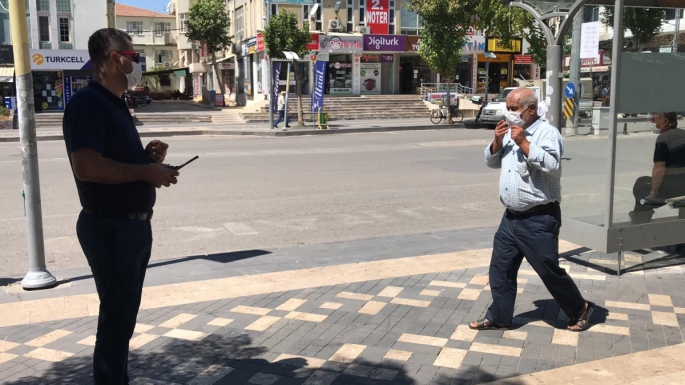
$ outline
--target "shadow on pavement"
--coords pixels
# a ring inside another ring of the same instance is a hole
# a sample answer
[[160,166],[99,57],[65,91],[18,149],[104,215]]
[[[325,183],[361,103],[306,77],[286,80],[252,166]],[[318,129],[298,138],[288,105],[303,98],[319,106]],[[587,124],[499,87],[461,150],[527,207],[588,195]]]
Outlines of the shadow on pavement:
[[[382,357],[358,358],[350,363],[337,362],[315,359],[310,360],[271,352],[264,346],[258,346],[253,339],[259,339],[259,332],[243,333],[234,329],[223,328],[201,341],[189,341],[160,337],[130,354],[129,361],[130,385],[172,385],[176,384],[203,385],[228,385],[255,384],[320,384],[438,384],[445,385],[478,384],[505,378],[475,366],[463,365],[461,369],[438,368],[429,364],[386,360]],[[92,354],[84,354],[77,357],[71,357],[31,376],[7,380],[3,383],[8,385],[67,384],[92,384]],[[508,385],[524,384],[517,380],[509,380]]]
[[[540,321],[546,323],[552,327],[559,329],[566,329],[568,325],[568,319],[561,310],[555,299],[536,300],[533,304],[538,308],[537,309],[515,315],[515,318],[523,321],[523,323],[512,325],[513,330],[521,327],[531,322]],[[610,310],[595,304],[595,309],[589,321],[591,326],[589,330],[592,330],[592,326],[605,323]]]

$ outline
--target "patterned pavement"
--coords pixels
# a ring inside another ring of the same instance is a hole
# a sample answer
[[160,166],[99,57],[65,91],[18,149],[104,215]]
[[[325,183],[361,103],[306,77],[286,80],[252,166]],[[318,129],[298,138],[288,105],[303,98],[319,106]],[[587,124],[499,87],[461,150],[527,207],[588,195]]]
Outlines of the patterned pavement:
[[[568,262],[563,265],[575,279],[584,295],[600,306],[593,317],[591,330],[581,334],[565,331],[566,319],[535,273],[525,262],[520,271],[515,323],[510,330],[473,332],[466,324],[482,316],[490,301],[487,267],[481,267],[280,292],[142,310],[131,345],[130,371],[133,384],[259,384],[475,384],[683,343],[682,328],[685,324],[685,294],[683,290],[683,270],[680,265],[630,273],[618,278],[581,265]],[[91,316],[0,328],[0,381],[5,384],[89,384],[96,317]]]

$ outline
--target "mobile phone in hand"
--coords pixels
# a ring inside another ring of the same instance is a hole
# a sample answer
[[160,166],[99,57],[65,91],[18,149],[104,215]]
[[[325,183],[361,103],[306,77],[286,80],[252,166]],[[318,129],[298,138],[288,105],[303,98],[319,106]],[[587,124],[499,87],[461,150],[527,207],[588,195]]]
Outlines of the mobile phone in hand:
[[183,164],[179,166],[169,166],[169,168],[170,168],[177,171],[181,169],[192,162],[199,158],[199,156],[196,156],[191,159]]

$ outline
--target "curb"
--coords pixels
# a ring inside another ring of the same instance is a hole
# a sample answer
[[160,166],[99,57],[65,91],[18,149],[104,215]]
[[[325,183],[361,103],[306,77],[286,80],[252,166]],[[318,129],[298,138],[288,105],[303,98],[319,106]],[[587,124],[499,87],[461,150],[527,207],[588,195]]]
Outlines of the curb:
[[[439,124],[435,125],[384,127],[352,128],[346,129],[345,128],[325,130],[311,129],[299,129],[288,131],[273,130],[269,131],[239,130],[234,131],[226,130],[184,130],[145,132],[140,132],[140,137],[162,137],[185,136],[246,136],[269,137],[287,137],[304,136],[367,133],[375,133],[405,131],[448,130],[450,129],[481,128],[479,124],[473,124],[458,123],[447,126]],[[36,141],[48,141],[63,140],[63,135],[59,134],[51,135],[37,135]],[[20,142],[19,136],[14,136],[0,137],[0,143]]]

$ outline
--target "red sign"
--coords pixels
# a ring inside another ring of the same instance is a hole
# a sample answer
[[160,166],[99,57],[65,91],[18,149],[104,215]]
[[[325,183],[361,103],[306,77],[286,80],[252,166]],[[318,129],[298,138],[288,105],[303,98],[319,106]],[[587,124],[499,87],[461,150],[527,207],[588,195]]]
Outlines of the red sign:
[[514,55],[514,63],[517,64],[535,64],[531,55]]
[[366,24],[370,29],[371,34],[389,34],[389,0],[367,0],[366,5]]
[[319,51],[319,34],[311,34],[311,38],[310,42],[307,46],[307,50],[310,51]]
[[257,34],[257,51],[264,51],[265,49],[265,45],[264,41],[263,36],[262,34]]

